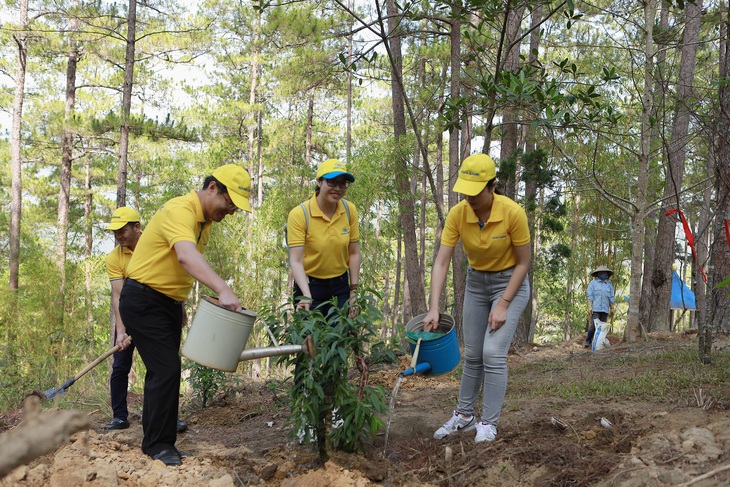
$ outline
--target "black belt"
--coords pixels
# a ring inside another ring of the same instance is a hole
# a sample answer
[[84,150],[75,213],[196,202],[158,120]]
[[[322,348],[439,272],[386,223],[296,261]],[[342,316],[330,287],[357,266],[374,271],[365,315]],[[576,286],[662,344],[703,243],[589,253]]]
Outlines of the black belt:
[[179,305],[184,303],[184,301],[179,301],[172,298],[140,282],[130,278],[126,278],[125,284],[133,288],[138,289],[146,293],[152,294],[156,296],[164,299],[170,302],[170,303]]
[[484,271],[476,269],[469,265],[469,269],[474,272],[482,273],[487,274],[496,274],[509,271],[511,272],[514,268],[516,266],[512,266],[501,270],[495,271]]
[[310,283],[320,283],[324,284],[329,283],[336,282],[343,279],[343,278],[347,278],[348,272],[346,271],[345,273],[340,276],[329,278],[324,279],[307,276],[309,284]]

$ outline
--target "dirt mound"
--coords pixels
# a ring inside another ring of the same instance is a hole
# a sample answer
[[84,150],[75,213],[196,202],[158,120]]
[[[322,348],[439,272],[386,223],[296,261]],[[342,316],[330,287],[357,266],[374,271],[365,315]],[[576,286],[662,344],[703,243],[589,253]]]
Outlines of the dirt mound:
[[[391,419],[387,442],[382,432],[358,454],[335,452],[323,465],[312,447],[298,445],[290,436],[286,394],[264,385],[248,384],[234,395],[222,397],[209,407],[186,417],[190,429],[178,437],[177,448],[190,454],[179,468],[171,468],[140,453],[142,433],[137,409],[130,429],[105,433],[101,428],[108,418],[91,413],[91,429],[76,434],[61,448],[11,472],[0,482],[0,486],[216,486],[260,485],[290,487],[305,486],[393,486],[464,485],[496,486],[681,485],[707,473],[708,478],[692,485],[705,486],[730,485],[730,413],[727,409],[730,397],[719,398],[705,409],[695,398],[659,404],[640,400],[597,404],[583,400],[568,401],[555,397],[520,394],[520,384],[573,380],[577,374],[621,373],[622,358],[632,354],[648,354],[663,343],[628,345],[615,344],[608,351],[588,352],[580,340],[555,346],[533,345],[510,355],[511,380],[496,442],[475,444],[472,431],[434,441],[433,432],[448,418],[457,401],[459,385],[458,375],[406,377],[402,382]],[[402,364],[370,373],[370,383],[392,389],[399,372],[410,365],[406,356]],[[12,427],[21,416],[17,412],[0,415],[5,428]],[[677,337],[674,341],[694,346],[691,337]],[[717,357],[729,367],[727,355]],[[532,377],[519,377],[528,369]],[[538,363],[538,369],[524,365]],[[49,409],[42,414],[58,413]]]

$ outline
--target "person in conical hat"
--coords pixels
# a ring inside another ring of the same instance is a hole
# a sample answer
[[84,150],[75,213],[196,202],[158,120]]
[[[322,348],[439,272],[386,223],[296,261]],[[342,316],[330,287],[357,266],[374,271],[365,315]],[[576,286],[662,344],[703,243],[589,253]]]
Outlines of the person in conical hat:
[[603,322],[607,322],[613,306],[615,302],[615,295],[613,286],[610,279],[614,272],[607,267],[603,265],[596,268],[591,274],[594,278],[589,284],[587,288],[588,310],[589,322],[587,326],[587,334],[586,341],[584,345],[587,348],[591,346],[595,332],[595,327],[594,320],[598,319]]

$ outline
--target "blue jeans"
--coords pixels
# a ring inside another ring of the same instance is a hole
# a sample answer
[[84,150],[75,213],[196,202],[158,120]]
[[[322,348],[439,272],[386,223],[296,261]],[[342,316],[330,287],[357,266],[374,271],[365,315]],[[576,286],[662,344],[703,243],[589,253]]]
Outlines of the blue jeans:
[[530,299],[530,291],[529,280],[525,278],[509,305],[506,322],[498,329],[491,333],[488,323],[489,312],[499,303],[512,275],[513,268],[496,272],[479,271],[470,267],[467,272],[466,287],[463,310],[464,362],[457,411],[467,416],[473,415],[479,391],[483,388],[482,421],[497,425],[506,393],[508,372],[507,367],[507,355],[520,318]]

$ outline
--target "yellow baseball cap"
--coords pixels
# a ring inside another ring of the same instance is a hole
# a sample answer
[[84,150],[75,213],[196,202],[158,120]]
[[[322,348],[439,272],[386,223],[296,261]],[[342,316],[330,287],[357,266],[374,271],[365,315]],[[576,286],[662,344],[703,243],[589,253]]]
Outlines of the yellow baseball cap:
[[115,231],[120,229],[130,222],[140,222],[140,216],[137,211],[129,207],[124,206],[118,208],[114,211],[110,222],[106,228],[106,230]]
[[350,182],[354,182],[355,178],[351,173],[347,172],[347,168],[346,164],[337,159],[328,159],[319,165],[316,176],[316,180],[322,177],[328,179],[332,179],[342,175]]
[[228,193],[233,203],[240,209],[250,212],[252,211],[249,199],[251,184],[251,180],[248,171],[239,165],[233,164],[228,164],[218,168],[213,171],[212,176],[222,183],[228,189]]
[[496,178],[496,169],[494,161],[487,154],[479,153],[470,156],[464,159],[459,169],[458,178],[453,188],[454,192],[461,193],[470,196],[474,196],[480,193],[489,181]]

